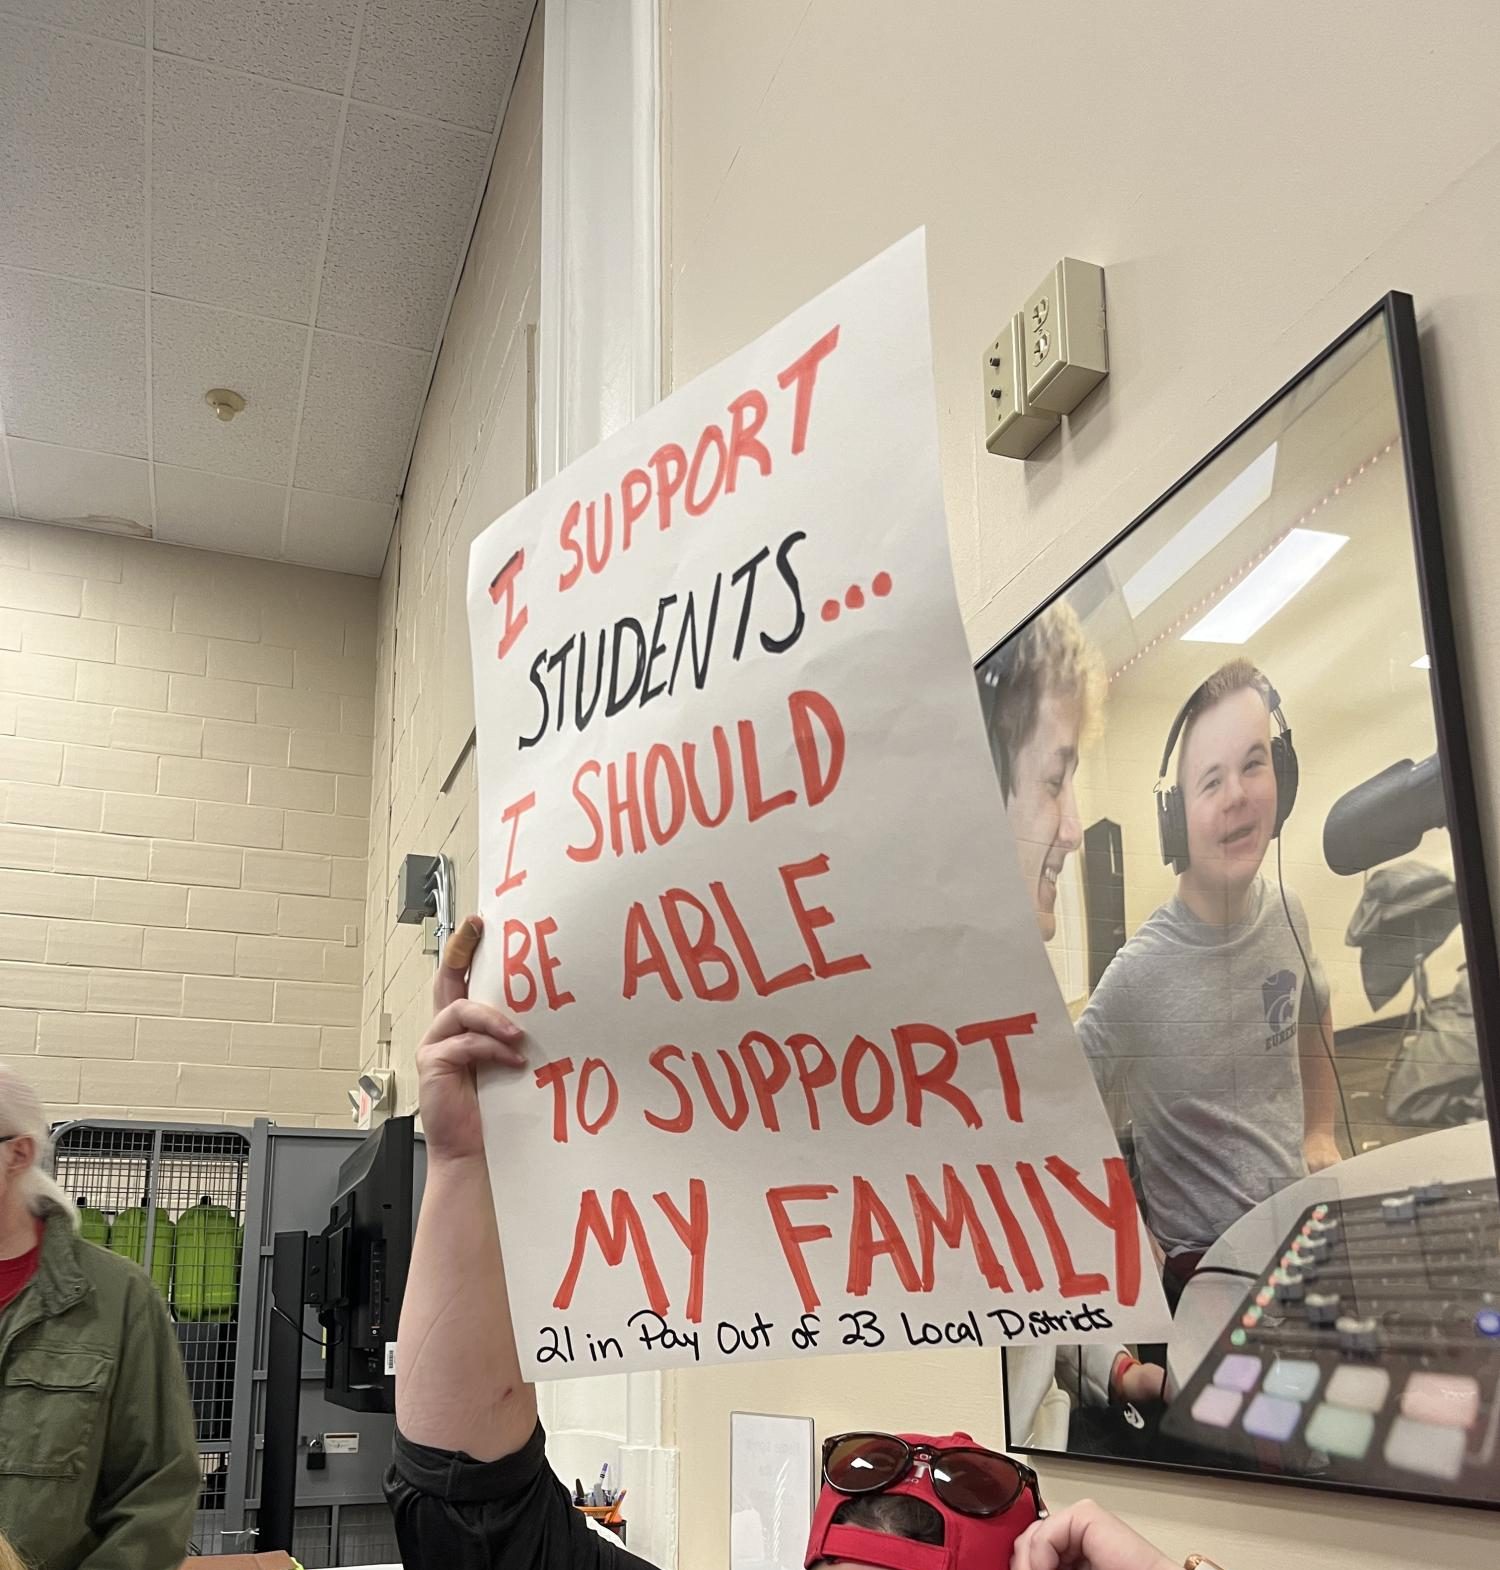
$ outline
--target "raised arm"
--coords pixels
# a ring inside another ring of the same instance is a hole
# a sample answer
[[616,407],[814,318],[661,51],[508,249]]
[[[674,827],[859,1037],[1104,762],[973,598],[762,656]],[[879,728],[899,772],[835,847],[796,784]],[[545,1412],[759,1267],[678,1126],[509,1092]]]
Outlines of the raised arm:
[[400,1322],[397,1355],[397,1421],[402,1436],[416,1444],[492,1462],[520,1451],[532,1437],[537,1421],[535,1390],[522,1379],[512,1325],[484,1146],[476,1082],[476,1071],[492,1067],[514,1071],[524,1067],[523,1031],[497,1009],[468,998],[469,967],[483,933],[480,919],[470,916],[449,939],[434,985],[434,1018],[418,1050],[420,1101],[428,1158],[427,1176]]

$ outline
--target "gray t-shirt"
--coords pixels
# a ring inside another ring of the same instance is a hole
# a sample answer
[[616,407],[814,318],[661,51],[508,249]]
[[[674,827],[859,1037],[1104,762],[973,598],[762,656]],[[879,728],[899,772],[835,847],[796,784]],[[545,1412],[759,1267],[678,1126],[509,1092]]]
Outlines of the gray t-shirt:
[[1176,897],[1153,914],[1112,960],[1079,1021],[1078,1032],[1117,1126],[1132,1125],[1148,1225],[1169,1253],[1204,1249],[1253,1206],[1306,1173],[1298,1024],[1315,1025],[1329,998],[1325,976],[1312,952],[1305,913],[1290,889],[1286,896],[1311,967],[1312,995],[1308,997],[1303,964],[1277,889],[1257,877],[1244,922],[1226,928],[1206,924]]

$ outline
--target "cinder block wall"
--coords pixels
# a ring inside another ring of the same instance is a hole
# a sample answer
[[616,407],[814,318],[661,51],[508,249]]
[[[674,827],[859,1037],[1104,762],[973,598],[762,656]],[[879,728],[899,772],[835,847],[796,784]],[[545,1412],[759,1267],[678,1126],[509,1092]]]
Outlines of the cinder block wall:
[[372,751],[376,582],[366,579],[34,524],[0,521],[0,1058],[33,1081],[56,1117],[97,1115],[240,1123],[267,1112],[287,1123],[345,1123],[358,1052]]
[[422,952],[420,927],[396,924],[390,899],[402,856],[446,852],[454,861],[463,909],[475,908],[478,806],[473,752],[464,748],[473,723],[464,591],[469,539],[524,495],[528,391],[526,333],[538,311],[542,30],[540,14],[531,29],[504,116],[496,157],[416,440],[396,531],[379,588],[376,707],[382,717],[375,740],[363,1028],[363,1062],[397,1069],[397,1111],[416,1110],[415,1047],[431,1016],[430,987],[435,961]]

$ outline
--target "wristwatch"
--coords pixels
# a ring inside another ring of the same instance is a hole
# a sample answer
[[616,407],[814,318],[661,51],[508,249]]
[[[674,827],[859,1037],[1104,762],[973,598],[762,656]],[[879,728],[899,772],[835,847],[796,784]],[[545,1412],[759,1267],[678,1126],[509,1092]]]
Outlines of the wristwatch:
[[1190,1553],[1184,1561],[1184,1570],[1223,1570],[1223,1568],[1203,1554]]

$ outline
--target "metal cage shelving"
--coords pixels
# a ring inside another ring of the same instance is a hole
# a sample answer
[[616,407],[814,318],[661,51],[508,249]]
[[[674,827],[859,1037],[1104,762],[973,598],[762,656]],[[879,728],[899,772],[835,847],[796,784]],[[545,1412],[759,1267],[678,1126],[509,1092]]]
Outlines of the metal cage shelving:
[[[53,1129],[58,1184],[80,1204],[83,1236],[132,1259],[149,1273],[171,1311],[193,1403],[203,1484],[192,1547],[200,1554],[254,1552],[264,1400],[264,1361],[270,1314],[270,1253],[275,1230],[300,1228],[317,1231],[327,1219],[339,1168],[363,1136],[354,1131],[281,1128],[259,1119],[250,1131],[203,1125],[92,1121],[59,1124]],[[394,1561],[398,1557],[391,1520],[379,1486],[394,1420],[384,1414],[345,1412],[324,1402],[316,1320],[305,1322],[301,1442],[328,1431],[359,1435],[358,1454],[330,1457],[325,1471],[299,1471],[293,1551],[308,1570]],[[426,1164],[418,1159],[418,1194]]]
[[73,1122],[54,1129],[56,1179],[79,1205],[83,1236],[142,1265],[171,1310],[192,1401],[204,1483],[193,1543],[202,1552],[216,1551],[222,1527],[239,1319],[239,1280],[252,1142],[246,1133],[208,1126]]

